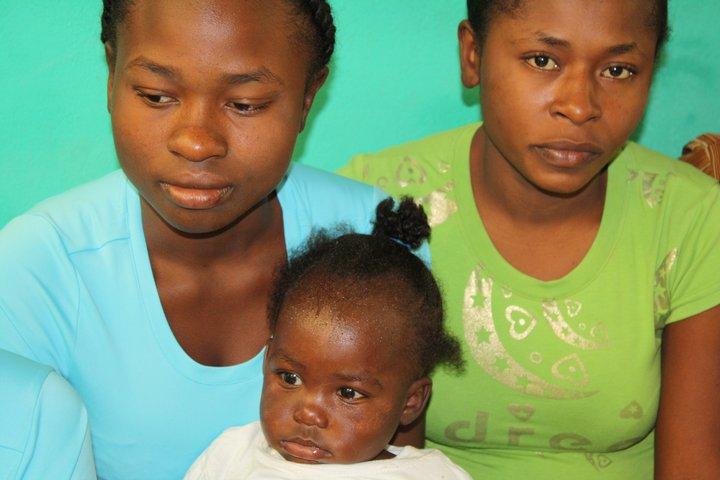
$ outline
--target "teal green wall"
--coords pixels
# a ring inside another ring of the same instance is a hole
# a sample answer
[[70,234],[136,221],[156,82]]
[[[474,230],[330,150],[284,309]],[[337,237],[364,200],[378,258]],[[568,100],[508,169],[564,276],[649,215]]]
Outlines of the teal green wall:
[[[104,96],[105,73],[99,36],[100,0],[3,0],[0,18],[0,91],[4,92],[0,101],[0,226],[38,201],[116,168]],[[302,136],[295,155],[299,161],[331,169],[342,165],[353,153],[375,150],[478,119],[477,92],[463,91],[459,80],[455,34],[457,22],[464,16],[464,0],[334,0],[338,30],[338,45],[331,78],[318,99],[308,130]],[[671,0],[671,15],[674,31],[663,66],[659,69],[647,116],[636,136],[644,144],[676,157],[685,141],[705,131],[720,131],[720,0]]]

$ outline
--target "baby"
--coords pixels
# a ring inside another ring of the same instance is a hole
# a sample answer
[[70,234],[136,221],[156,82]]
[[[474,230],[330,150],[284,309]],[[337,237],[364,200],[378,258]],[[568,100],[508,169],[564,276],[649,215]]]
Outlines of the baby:
[[472,478],[438,451],[388,445],[399,427],[409,425],[421,415],[431,392],[430,372],[440,363],[459,370],[463,366],[458,342],[443,329],[443,306],[439,288],[425,264],[412,253],[429,235],[430,230],[423,210],[406,197],[395,211],[392,198],[378,204],[374,231],[371,235],[350,233],[337,237],[321,231],[281,270],[269,308],[271,338],[268,343],[264,363],[264,382],[261,401],[261,421],[227,430],[194,462],[185,479],[316,479],[320,478],[365,479],[468,479]]

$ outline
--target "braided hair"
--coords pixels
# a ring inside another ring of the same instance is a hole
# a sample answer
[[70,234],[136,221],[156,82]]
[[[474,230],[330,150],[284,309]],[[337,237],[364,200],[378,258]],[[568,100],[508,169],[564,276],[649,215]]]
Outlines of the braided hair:
[[[307,43],[312,49],[312,61],[310,71],[311,75],[315,75],[327,66],[334,50],[336,29],[333,18],[331,7],[326,0],[283,0],[292,7],[292,13],[297,19],[296,23],[300,30],[298,36],[303,43]],[[103,11],[101,17],[101,33],[100,38],[102,43],[115,47],[118,26],[126,19],[130,9],[136,0],[103,0]]]
[[437,365],[443,364],[457,371],[463,370],[463,363],[459,342],[444,329],[444,316],[442,296],[438,285],[429,269],[411,250],[419,248],[431,233],[427,218],[421,206],[416,205],[411,198],[405,197],[396,209],[394,200],[388,198],[377,206],[373,231],[371,235],[355,233],[341,227],[334,234],[325,229],[313,234],[306,245],[292,255],[290,261],[278,271],[274,290],[268,308],[270,331],[274,333],[286,303],[316,295],[329,305],[345,305],[370,298],[394,298],[389,308],[397,313],[391,325],[380,325],[382,331],[400,333],[409,356],[407,364],[415,363],[412,370],[419,378],[430,374]]
[[[476,36],[478,37],[478,44],[482,45],[486,37],[489,24],[493,16],[501,13],[506,14],[515,12],[522,6],[523,0],[467,0],[468,19]],[[651,17],[652,25],[657,30],[656,56],[659,56],[663,46],[668,40],[670,32],[668,16],[668,0],[653,0],[654,4]]]

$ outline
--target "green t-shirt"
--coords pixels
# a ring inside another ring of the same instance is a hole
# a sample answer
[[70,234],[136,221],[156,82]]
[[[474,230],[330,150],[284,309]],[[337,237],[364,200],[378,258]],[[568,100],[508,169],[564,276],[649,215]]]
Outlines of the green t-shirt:
[[610,165],[605,206],[597,237],[582,262],[562,279],[545,282],[523,274],[510,265],[493,246],[475,206],[469,175],[469,145],[479,125],[474,124],[374,154],[357,156],[340,173],[377,185],[394,195],[412,195],[424,205],[433,229],[430,244],[433,270],[445,293],[448,327],[462,342],[468,369],[458,376],[439,369],[434,376],[434,388],[427,419],[428,446],[438,448],[478,479],[652,479],[653,466],[653,431],[659,399],[661,333],[666,324],[690,317],[720,303],[720,185],[691,166],[630,143]]

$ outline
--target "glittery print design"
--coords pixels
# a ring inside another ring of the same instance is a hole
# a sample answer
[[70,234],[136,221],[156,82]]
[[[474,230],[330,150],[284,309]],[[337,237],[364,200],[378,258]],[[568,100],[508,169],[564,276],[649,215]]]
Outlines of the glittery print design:
[[654,283],[654,317],[656,330],[662,327],[669,313],[670,307],[670,303],[668,289],[668,277],[676,263],[678,255],[678,249],[674,247],[666,256],[656,271]]
[[565,381],[581,388],[587,386],[588,380],[588,375],[584,365],[577,354],[572,354],[562,358],[553,364],[551,368],[552,373],[555,378]]
[[611,459],[606,455],[602,454],[585,453],[585,458],[596,470],[601,471],[608,467],[613,463]]
[[[588,385],[588,374],[579,357],[574,353],[556,361],[550,368],[550,376],[572,386],[568,388],[551,383],[523,367],[518,361],[511,356],[500,340],[493,315],[493,294],[494,282],[492,278],[486,275],[483,266],[479,265],[472,271],[464,293],[463,317],[465,336],[474,360],[490,375],[496,380],[513,389],[533,396],[556,399],[567,398],[582,398],[594,395],[597,391],[585,391],[581,389]],[[520,306],[515,305],[505,309],[505,324],[509,329],[510,337],[521,342],[530,335],[537,324],[532,315]],[[542,357],[538,352],[533,352],[535,356],[542,362]],[[524,327],[519,320],[525,320]]]
[[537,320],[528,311],[521,307],[516,305],[509,305],[505,311],[505,318],[510,324],[510,335],[517,340],[523,340],[531,333],[537,324]]
[[457,203],[449,196],[454,188],[454,182],[449,182],[442,187],[428,194],[420,197],[416,200],[418,204],[423,205],[426,214],[427,214],[430,227],[435,227],[443,223],[458,210]]
[[640,172],[633,170],[629,170],[628,182],[632,182],[638,179],[641,179],[642,185],[642,195],[647,205],[651,208],[655,208],[662,202],[667,182],[667,177],[658,178],[658,174],[649,172]]
[[644,412],[642,406],[636,401],[634,400],[625,407],[619,412],[619,417],[623,419],[633,419],[637,420],[642,419]]
[[[564,316],[557,301],[550,301],[543,304],[543,316],[550,325],[556,336],[569,345],[586,350],[594,350],[605,346],[606,340],[603,336],[604,330],[594,327],[589,332],[591,338],[588,338],[576,332],[570,324],[566,321]],[[573,317],[577,317],[581,310],[582,306],[581,302],[566,299],[565,303],[568,316]],[[578,326],[587,330],[587,326],[580,322]]]
[[413,184],[418,185],[424,184],[427,180],[427,174],[424,168],[414,159],[410,157],[404,157],[396,170],[395,177],[398,185],[403,188]]
[[508,410],[518,421],[523,422],[527,422],[531,419],[534,414],[536,410],[532,405],[526,404],[508,404]]

